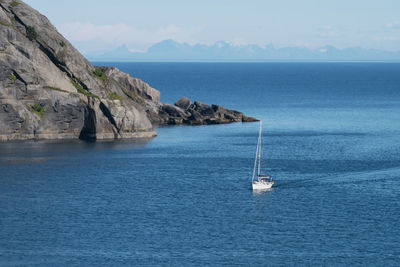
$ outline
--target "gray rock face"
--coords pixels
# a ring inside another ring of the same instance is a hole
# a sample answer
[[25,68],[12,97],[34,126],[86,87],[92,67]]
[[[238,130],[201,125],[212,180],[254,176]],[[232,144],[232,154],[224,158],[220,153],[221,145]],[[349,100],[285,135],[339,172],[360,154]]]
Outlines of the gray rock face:
[[204,124],[254,120],[238,112],[228,110],[218,106],[210,106],[184,98],[177,101],[174,106],[160,102],[160,92],[150,86],[146,83],[114,68],[93,66],[59,33],[46,17],[19,0],[0,0],[0,141],[35,139],[111,139],[145,137],[155,136],[152,124]]
[[[145,111],[141,105],[135,104],[143,98],[159,102],[159,92],[141,81],[113,69],[103,69],[92,66],[50,23],[46,18],[27,5],[20,1],[2,0],[0,4],[0,140],[73,138],[98,139],[140,137],[150,137],[155,135]],[[138,98],[132,101],[130,94]]]
[[123,89],[123,93],[134,100],[137,98],[141,98],[144,100],[155,102],[160,102],[160,92],[139,79],[131,77],[127,74],[120,71],[116,68],[101,67],[101,70],[104,71],[105,75],[117,83],[115,84],[118,85]]
[[174,105],[184,110],[186,110],[190,107],[191,103],[191,100],[186,97],[184,97],[182,98],[177,101],[176,101]]

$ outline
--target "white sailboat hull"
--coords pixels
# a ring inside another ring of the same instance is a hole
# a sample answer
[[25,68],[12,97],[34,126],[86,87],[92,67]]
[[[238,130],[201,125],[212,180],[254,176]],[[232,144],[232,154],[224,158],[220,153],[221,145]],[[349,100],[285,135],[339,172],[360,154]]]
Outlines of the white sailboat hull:
[[272,188],[274,182],[272,181],[253,181],[252,184],[252,189],[255,190],[264,190]]

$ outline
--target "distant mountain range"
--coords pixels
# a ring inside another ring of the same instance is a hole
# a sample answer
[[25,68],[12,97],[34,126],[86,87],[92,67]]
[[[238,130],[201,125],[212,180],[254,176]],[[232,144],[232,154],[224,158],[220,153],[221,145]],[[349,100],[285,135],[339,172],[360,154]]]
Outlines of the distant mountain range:
[[400,51],[395,52],[372,49],[366,49],[358,47],[339,49],[332,46],[326,46],[314,49],[295,47],[274,48],[271,44],[264,47],[256,45],[233,45],[224,41],[220,41],[210,45],[204,45],[200,44],[192,45],[185,43],[180,43],[173,40],[165,40],[151,46],[146,52],[138,52],[134,53],[129,50],[127,46],[122,46],[114,50],[98,56],[88,56],[90,60],[95,61],[218,61],[225,62],[240,61],[244,62],[249,61],[259,62],[278,61],[400,61]]

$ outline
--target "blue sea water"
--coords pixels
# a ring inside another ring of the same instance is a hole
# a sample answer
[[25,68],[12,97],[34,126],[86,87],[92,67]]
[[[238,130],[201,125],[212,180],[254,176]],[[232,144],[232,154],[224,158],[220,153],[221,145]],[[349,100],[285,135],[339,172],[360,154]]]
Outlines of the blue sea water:
[[335,265],[400,266],[400,64],[366,63],[95,63],[114,66],[146,81],[162,92],[162,101],[172,103],[184,95],[194,100],[226,106],[264,120],[263,168],[275,178],[275,187],[270,192],[252,193],[250,183],[258,132],[258,123],[238,123],[226,125],[161,127],[156,129],[158,137],[147,141],[121,141],[88,143],[79,141],[57,142],[21,142],[0,144],[0,265],[73,265],[90,266],[130,265],[182,266],[222,265],[269,266],[283,265],[330,266]]

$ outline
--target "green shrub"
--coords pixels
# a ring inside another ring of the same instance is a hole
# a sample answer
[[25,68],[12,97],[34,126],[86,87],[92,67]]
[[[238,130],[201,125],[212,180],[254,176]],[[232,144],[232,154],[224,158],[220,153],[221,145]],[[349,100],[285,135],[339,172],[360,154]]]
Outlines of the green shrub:
[[139,103],[143,103],[143,99],[137,94],[134,92],[128,90],[124,88],[123,91],[128,97],[135,101]]
[[89,97],[94,97],[99,98],[98,96],[86,90],[78,83],[71,78],[70,79],[70,80],[72,84],[77,90],[80,93],[85,95]]
[[61,47],[65,47],[66,45],[64,41],[61,41],[60,44]]
[[11,7],[15,7],[19,5],[20,3],[16,1],[13,1],[10,3]]
[[122,100],[121,95],[120,97],[117,93],[113,92],[109,94],[108,95],[109,98],[114,100],[118,100],[122,102]]
[[106,78],[107,78],[105,73],[98,67],[95,67],[94,75],[104,84],[105,84]]
[[36,103],[32,106],[31,105],[32,110],[41,117],[42,117],[44,113],[44,109],[40,104]]
[[14,74],[10,74],[9,77],[10,80],[14,82],[16,82],[17,78]]
[[28,39],[32,41],[37,39],[38,35],[34,27],[28,26],[26,28],[26,32]]
[[95,72],[94,70],[95,75],[99,77],[103,76],[104,73],[103,72],[100,68],[96,67],[95,68]]

